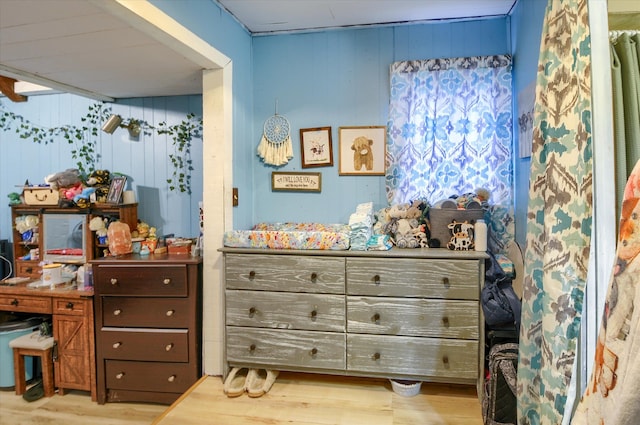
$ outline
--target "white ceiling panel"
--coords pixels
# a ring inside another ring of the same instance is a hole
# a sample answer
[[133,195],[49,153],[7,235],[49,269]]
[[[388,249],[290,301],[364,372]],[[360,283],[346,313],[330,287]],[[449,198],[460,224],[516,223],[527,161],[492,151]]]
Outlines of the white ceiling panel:
[[[130,18],[131,13],[114,0],[0,0],[0,75],[40,84],[44,84],[98,99],[109,100],[119,98],[197,94],[202,92],[202,65],[161,41],[134,23],[140,17]],[[380,25],[509,15],[516,0],[211,0],[230,12],[252,35],[258,35],[370,25]]]

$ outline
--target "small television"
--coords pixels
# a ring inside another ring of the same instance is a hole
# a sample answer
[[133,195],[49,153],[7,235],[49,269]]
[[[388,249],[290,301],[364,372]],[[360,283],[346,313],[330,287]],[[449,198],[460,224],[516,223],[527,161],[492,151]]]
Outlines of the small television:
[[84,214],[52,214],[43,214],[42,245],[44,252],[40,254],[44,261],[48,262],[61,263],[84,264],[87,259],[87,243],[85,233],[88,215]]

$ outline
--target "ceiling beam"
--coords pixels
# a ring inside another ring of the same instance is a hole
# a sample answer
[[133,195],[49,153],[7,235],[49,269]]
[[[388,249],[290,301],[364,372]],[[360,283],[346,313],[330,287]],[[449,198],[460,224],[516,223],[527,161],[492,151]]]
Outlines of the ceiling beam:
[[15,92],[15,88],[14,86],[17,81],[15,79],[3,76],[0,76],[0,92],[12,101],[15,102],[24,102],[28,100],[28,98]]

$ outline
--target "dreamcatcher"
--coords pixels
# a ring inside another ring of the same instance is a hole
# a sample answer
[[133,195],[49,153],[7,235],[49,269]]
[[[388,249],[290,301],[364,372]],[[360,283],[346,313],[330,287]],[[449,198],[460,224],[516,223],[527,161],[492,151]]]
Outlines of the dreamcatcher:
[[264,124],[263,136],[257,149],[257,153],[266,164],[278,166],[286,164],[293,156],[293,151],[292,142],[290,136],[290,125],[288,121],[284,116],[278,115],[277,110],[277,103],[275,114],[267,119]]

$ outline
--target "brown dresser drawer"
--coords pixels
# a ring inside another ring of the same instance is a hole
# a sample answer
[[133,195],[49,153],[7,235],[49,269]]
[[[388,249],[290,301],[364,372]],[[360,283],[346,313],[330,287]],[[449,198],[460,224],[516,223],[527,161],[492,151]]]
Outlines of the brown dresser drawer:
[[167,298],[141,298],[111,297],[101,297],[102,307],[102,325],[109,327],[146,327],[169,328],[187,328],[194,313],[189,308],[189,299],[185,298],[179,298],[175,299]]
[[107,359],[154,361],[173,362],[189,362],[188,341],[188,330],[144,329],[102,328],[98,335],[103,352],[102,356]]
[[57,298],[53,298],[53,314],[59,314],[84,316],[86,311],[91,307],[88,303],[90,303],[90,300]]
[[22,260],[15,260],[15,275],[19,277],[27,277],[35,279],[40,279],[42,276],[42,271],[38,261]]
[[345,337],[343,333],[337,333],[302,331],[257,329],[242,327],[227,327],[226,354],[229,363],[286,366],[300,368],[345,370]]
[[345,332],[345,319],[344,296],[338,295],[284,293],[283,292],[246,291],[226,290],[226,325],[267,328],[311,330]]
[[225,258],[225,280],[227,289],[243,289],[271,291],[319,293],[330,293],[337,294],[344,293],[344,267],[345,263],[343,258],[284,255],[262,255],[228,254]]
[[132,295],[144,297],[163,297],[188,296],[187,273],[187,267],[183,265],[168,265],[154,264],[153,267],[138,265],[117,266],[105,265],[100,265],[94,268],[94,279],[97,290],[101,295]]
[[480,291],[479,284],[481,280],[479,260],[453,260],[425,259],[419,260],[402,258],[384,259],[362,258],[347,258],[346,278],[348,295],[390,296],[403,297],[421,297],[432,298],[478,300]]
[[416,336],[438,337],[478,340],[479,336],[478,322],[479,318],[478,302],[473,301],[466,301],[431,299],[404,298],[362,297],[348,296],[347,301],[347,332],[354,333]]
[[111,389],[160,392],[181,393],[185,392],[199,377],[193,367],[187,363],[142,362],[138,361],[105,360],[106,380],[106,387]]
[[35,313],[52,314],[52,307],[51,298],[47,297],[33,297],[21,295],[0,295],[0,311],[24,312]]
[[456,382],[466,382],[473,383],[478,379],[479,361],[478,342],[469,340],[401,337],[396,336],[358,335],[349,334],[347,338],[347,367],[348,371],[407,376],[423,376]]

